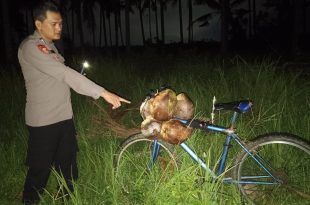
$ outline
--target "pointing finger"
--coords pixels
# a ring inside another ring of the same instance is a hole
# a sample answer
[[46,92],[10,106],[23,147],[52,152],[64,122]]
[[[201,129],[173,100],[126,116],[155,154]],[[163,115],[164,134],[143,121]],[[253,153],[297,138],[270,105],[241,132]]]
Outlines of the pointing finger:
[[123,102],[130,104],[131,102],[123,98],[120,98],[120,101]]

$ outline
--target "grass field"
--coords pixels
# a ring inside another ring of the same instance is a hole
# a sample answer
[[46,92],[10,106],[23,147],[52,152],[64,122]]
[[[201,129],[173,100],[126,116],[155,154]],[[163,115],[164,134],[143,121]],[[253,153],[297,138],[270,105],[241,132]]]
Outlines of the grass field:
[[[260,60],[248,62],[240,57],[236,57],[223,61],[219,61],[212,59],[185,58],[179,59],[168,56],[160,58],[154,58],[142,56],[138,56],[134,58],[113,60],[106,58],[93,57],[88,60],[93,67],[86,71],[88,77],[106,88],[132,101],[132,105],[127,105],[120,109],[135,108],[141,103],[149,89],[158,87],[163,84],[169,84],[178,92],[186,92],[194,102],[196,108],[195,117],[210,117],[212,99],[215,95],[218,102],[225,102],[243,99],[250,99],[254,101],[254,108],[252,112],[241,117],[239,123],[238,132],[244,140],[249,140],[260,134],[275,131],[281,131],[295,134],[306,140],[310,141],[310,85],[309,76],[294,72],[287,72],[277,69],[275,62],[270,60]],[[237,189],[233,186],[216,183],[206,183],[197,187],[196,182],[199,177],[199,169],[190,159],[184,159],[185,166],[165,183],[146,189],[138,190],[134,195],[124,196],[115,179],[113,169],[113,157],[122,140],[116,137],[112,131],[107,129],[101,124],[94,123],[93,119],[100,114],[98,107],[94,106],[91,99],[72,92],[72,99],[79,144],[78,166],[79,170],[79,178],[75,185],[75,193],[66,204],[241,204],[241,199]],[[25,91],[23,79],[20,74],[10,74],[3,72],[0,77],[0,89],[1,93],[0,108],[0,162],[0,204],[19,204],[19,198],[26,172],[24,164],[27,145],[27,132],[24,122]],[[205,137],[201,132],[195,132],[193,137],[189,138],[189,143],[199,151],[208,153],[207,163],[216,164],[216,158],[223,143],[222,139],[218,137]],[[56,185],[62,179],[53,174],[50,179],[44,195],[41,204],[59,204],[61,200],[53,200],[52,196],[56,193]],[[137,109],[124,116],[123,123],[130,128],[136,126],[142,122]],[[216,115],[216,124],[225,124],[229,122],[228,113],[221,113]],[[72,66],[79,67],[80,59],[76,57],[69,60]],[[101,98],[100,104],[107,108],[106,104]]]

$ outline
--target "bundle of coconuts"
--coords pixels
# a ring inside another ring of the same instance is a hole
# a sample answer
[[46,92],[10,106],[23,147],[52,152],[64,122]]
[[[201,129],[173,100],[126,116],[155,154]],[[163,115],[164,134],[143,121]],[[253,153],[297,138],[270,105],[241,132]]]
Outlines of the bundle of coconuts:
[[161,139],[169,143],[174,144],[180,144],[188,138],[192,132],[192,128],[188,127],[175,118],[188,120],[192,118],[194,113],[194,106],[192,102],[188,96],[184,93],[177,94],[172,89],[166,89],[156,94],[154,97],[147,97],[140,107],[140,111],[141,115],[144,120],[141,124],[141,131],[143,135],[148,137],[151,136]]

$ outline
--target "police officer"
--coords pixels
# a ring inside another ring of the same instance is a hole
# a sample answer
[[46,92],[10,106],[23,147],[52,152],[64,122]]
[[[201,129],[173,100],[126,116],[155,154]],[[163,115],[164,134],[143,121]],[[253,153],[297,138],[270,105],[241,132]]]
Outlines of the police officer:
[[21,43],[18,52],[18,56],[25,82],[27,94],[25,113],[26,122],[29,132],[28,148],[27,152],[26,163],[29,167],[24,185],[23,196],[23,202],[26,204],[32,204],[39,201],[39,197],[46,185],[52,166],[60,174],[64,177],[67,186],[69,190],[73,191],[72,181],[77,179],[78,173],[76,162],[77,143],[75,130],[72,118],[73,116],[70,95],[70,87],[78,93],[97,99],[101,97],[111,104],[113,109],[115,109],[121,106],[121,102],[131,103],[124,99],[94,83],[79,73],[64,64],[64,60],[52,42],[61,38],[62,24],[62,18],[58,7],[50,1],[42,1],[34,10],[34,16],[36,31]]

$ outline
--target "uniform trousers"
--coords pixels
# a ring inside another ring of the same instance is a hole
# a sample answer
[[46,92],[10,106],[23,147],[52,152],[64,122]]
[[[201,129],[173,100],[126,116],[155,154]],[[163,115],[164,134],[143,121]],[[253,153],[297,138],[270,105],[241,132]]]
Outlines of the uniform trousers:
[[28,204],[32,204],[38,202],[40,198],[40,194],[42,194],[46,185],[52,168],[54,167],[58,174],[64,177],[66,184],[70,191],[73,191],[73,187],[72,182],[78,178],[78,172],[76,159],[78,148],[74,124],[72,119],[67,120],[46,126],[36,127],[27,126],[29,132],[28,147],[27,151],[26,164],[29,168],[27,174],[24,186],[23,195],[23,203]]

